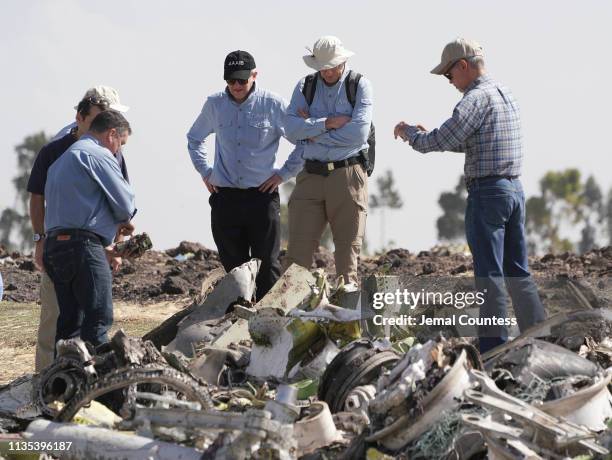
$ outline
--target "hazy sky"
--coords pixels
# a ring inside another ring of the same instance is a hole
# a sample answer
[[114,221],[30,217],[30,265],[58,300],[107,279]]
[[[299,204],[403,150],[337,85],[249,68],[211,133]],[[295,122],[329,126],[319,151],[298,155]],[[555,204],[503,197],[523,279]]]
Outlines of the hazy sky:
[[[0,114],[0,209],[14,204],[14,190],[10,180],[16,173],[15,147],[27,135],[42,130],[52,135],[74,118],[73,108],[87,88],[101,83],[115,87],[130,110],[126,115],[135,131],[124,151],[137,197],[136,230],[148,232],[157,248],[173,247],[181,240],[195,240],[213,248],[207,192],[188,155],[185,134],[197,116],[207,95],[223,89],[222,70],[224,55],[235,49],[247,49],[257,59],[259,85],[289,98],[297,80],[309,72],[301,57],[320,35],[336,34],[355,55],[348,64],[371,79],[375,95],[374,118],[377,129],[377,174],[392,168],[404,203],[403,210],[387,213],[386,234],[400,246],[413,250],[425,249],[436,243],[435,221],[441,212],[437,204],[439,193],[454,187],[462,171],[463,155],[454,153],[419,154],[391,136],[393,127],[400,119],[434,129],[448,117],[461,95],[443,78],[428,73],[439,61],[443,45],[458,36],[475,39],[483,45],[489,74],[510,87],[521,105],[525,154],[523,182],[528,196],[538,193],[538,180],[547,171],[577,166],[584,175],[594,174],[606,192],[612,185],[610,147],[607,142],[610,129],[612,58],[612,3],[601,1],[438,1],[434,2],[348,1],[269,1],[247,2],[106,0],[102,2],[67,0],[2,0],[0,19],[0,54],[3,63],[0,78],[3,109]],[[378,212],[369,212],[367,234],[371,246],[379,246],[380,224]],[[291,147],[282,140],[279,159],[283,162]],[[370,180],[370,191],[376,191],[375,181]]]

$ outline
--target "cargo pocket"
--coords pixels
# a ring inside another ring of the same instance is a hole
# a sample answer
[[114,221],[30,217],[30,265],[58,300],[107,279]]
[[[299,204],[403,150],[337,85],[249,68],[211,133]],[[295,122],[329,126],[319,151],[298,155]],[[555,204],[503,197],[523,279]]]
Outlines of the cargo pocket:
[[359,164],[348,167],[347,166],[348,184],[349,191],[354,202],[367,213],[368,203],[367,174],[361,164]]

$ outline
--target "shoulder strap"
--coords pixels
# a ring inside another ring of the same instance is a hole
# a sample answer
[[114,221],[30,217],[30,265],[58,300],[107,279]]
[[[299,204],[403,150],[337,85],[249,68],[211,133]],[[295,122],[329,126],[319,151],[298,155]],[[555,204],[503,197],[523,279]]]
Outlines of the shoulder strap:
[[350,70],[346,78],[347,81],[345,85],[346,89],[347,98],[352,107],[354,108],[356,101],[356,95],[358,87],[359,82],[362,75],[359,73]]
[[308,105],[309,106],[312,104],[314,97],[317,83],[318,73],[314,73],[306,76],[302,92],[305,98]]

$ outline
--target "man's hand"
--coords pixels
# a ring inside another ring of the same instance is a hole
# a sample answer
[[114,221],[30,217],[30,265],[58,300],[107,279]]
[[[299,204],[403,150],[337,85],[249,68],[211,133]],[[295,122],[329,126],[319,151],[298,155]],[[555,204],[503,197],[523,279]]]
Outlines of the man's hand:
[[339,115],[341,116],[330,117],[326,119],[325,124],[325,128],[328,130],[335,129],[339,129],[341,128],[349,122],[350,122],[352,118],[348,116],[344,115]]
[[276,191],[278,187],[283,181],[283,180],[278,174],[274,174],[269,178],[259,187],[259,191],[272,193]]
[[122,258],[120,257],[112,257],[110,260],[111,269],[114,274],[118,273],[120,268],[122,264]]
[[394,138],[396,139],[399,137],[405,142],[409,140],[408,138],[405,130],[409,125],[403,121],[401,121],[395,126],[394,131]]
[[135,230],[135,226],[130,222],[126,222],[119,225],[117,233],[117,236],[121,235],[123,236],[127,236],[132,235]]
[[310,116],[309,111],[306,109],[298,109],[297,112],[299,116],[305,119],[308,119]]
[[113,273],[117,273],[119,270],[122,263],[122,259],[117,253],[115,249],[114,245],[110,245],[105,248],[105,252],[107,260],[111,267]]
[[214,193],[218,192],[218,187],[210,183],[209,178],[210,180],[210,175],[207,177],[202,179],[205,185],[210,193]]
[[39,271],[44,272],[45,270],[43,262],[43,255],[44,239],[42,239],[37,242],[36,241],[35,249],[34,262],[36,267]]
[[[409,139],[406,133],[406,128],[411,125],[408,124],[403,121],[401,121],[395,126],[394,131],[394,138],[396,139],[399,137],[405,142],[409,140]],[[420,131],[426,132],[427,130],[422,125],[418,124],[415,127]]]

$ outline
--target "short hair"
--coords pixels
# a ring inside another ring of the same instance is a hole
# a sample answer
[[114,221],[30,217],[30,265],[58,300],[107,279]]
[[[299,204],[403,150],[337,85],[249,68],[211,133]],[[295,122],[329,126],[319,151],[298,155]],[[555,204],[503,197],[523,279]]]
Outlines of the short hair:
[[79,102],[77,106],[77,113],[81,114],[84,118],[90,114],[91,108],[95,106],[99,108],[103,111],[107,110],[110,104],[109,101],[103,98],[90,97],[86,97]]
[[466,58],[466,62],[467,61],[469,66],[475,69],[479,69],[484,67],[484,58],[481,56],[473,56]]
[[90,126],[90,131],[97,133],[102,133],[115,128],[119,134],[123,134],[126,130],[129,134],[133,134],[129,123],[121,113],[113,109],[109,109],[98,114],[93,120]]

